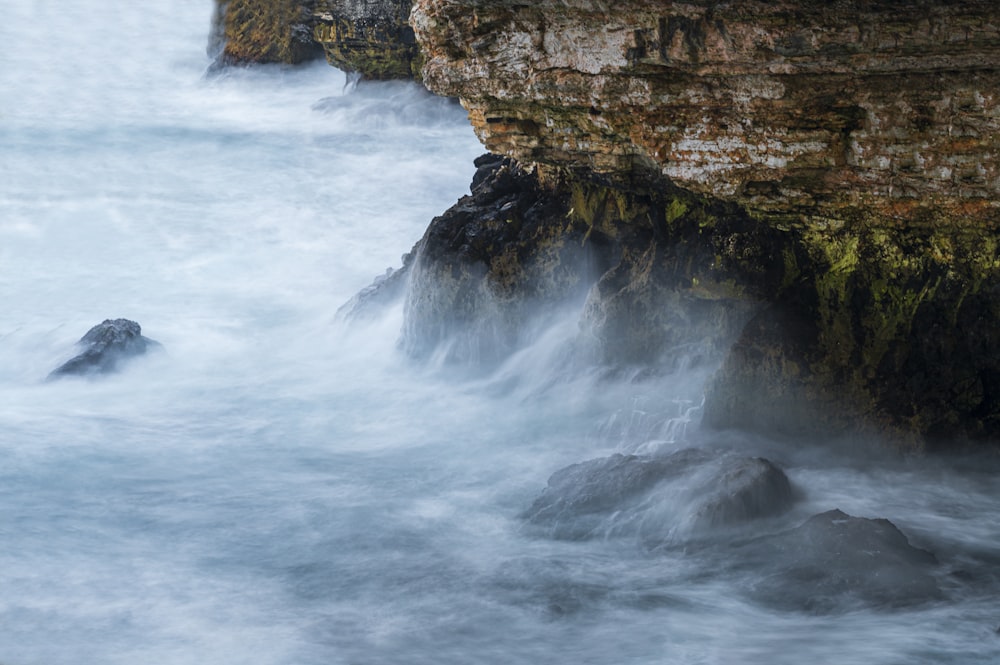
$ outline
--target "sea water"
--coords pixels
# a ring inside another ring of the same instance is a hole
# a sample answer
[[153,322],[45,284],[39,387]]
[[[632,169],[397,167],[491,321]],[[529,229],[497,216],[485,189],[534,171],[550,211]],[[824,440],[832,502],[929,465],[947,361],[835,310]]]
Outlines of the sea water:
[[[411,249],[430,221],[467,192],[479,146],[459,106],[402,83],[350,85],[345,75],[321,62],[297,68],[257,67],[206,75],[211,1],[7,0],[0,23],[0,526],[0,661],[6,665],[145,663],[363,664],[396,663],[995,663],[1000,657],[997,563],[1000,559],[1000,479],[990,464],[899,459],[806,442],[778,443],[738,433],[707,434],[697,426],[707,370],[641,382],[561,370],[579,306],[499,367],[478,373],[407,358],[401,351],[402,303],[369,320],[344,323],[334,315],[342,304]],[[833,507],[858,516],[888,518],[941,560],[945,599],[907,609],[856,608],[831,614],[778,610],[754,602],[735,561],[684,546],[651,549],[627,537],[560,542],[528,528],[519,517],[560,467],[616,452],[653,454],[706,444],[769,457],[784,468],[801,498],[786,525]],[[44,380],[91,325],[116,316],[135,320],[165,348],[101,379]]]

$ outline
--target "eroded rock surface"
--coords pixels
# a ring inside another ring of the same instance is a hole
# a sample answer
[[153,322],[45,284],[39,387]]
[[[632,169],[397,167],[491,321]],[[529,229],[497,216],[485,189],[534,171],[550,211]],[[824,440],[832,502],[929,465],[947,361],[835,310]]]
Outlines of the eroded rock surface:
[[551,177],[506,158],[486,155],[478,159],[471,194],[433,221],[415,250],[407,304],[406,347],[420,355],[451,337],[460,339],[452,354],[459,358],[503,358],[530,332],[531,317],[567,303],[578,308],[581,351],[604,363],[639,364],[669,361],[680,354],[705,359],[722,355],[767,293],[773,292],[786,277],[786,264],[769,264],[766,253],[782,245],[782,232],[748,218],[733,206],[705,200],[655,183],[634,184],[632,191],[615,185]]
[[638,166],[656,170],[685,189],[739,202],[755,214],[804,217],[818,224],[824,219],[874,218],[951,225],[956,218],[997,221],[1000,160],[995,149],[1000,122],[1000,11],[992,0],[932,2],[845,0],[837,3],[749,0],[739,2],[638,0],[608,3],[556,0],[416,0],[412,22],[425,53],[424,80],[433,91],[462,98],[480,137],[489,149],[518,159],[622,175]]
[[90,329],[77,343],[83,348],[81,353],[64,363],[50,373],[49,379],[73,375],[84,376],[111,373],[118,370],[123,363],[133,357],[145,354],[148,350],[160,347],[159,343],[141,335],[141,328],[138,323],[125,319],[108,319]]

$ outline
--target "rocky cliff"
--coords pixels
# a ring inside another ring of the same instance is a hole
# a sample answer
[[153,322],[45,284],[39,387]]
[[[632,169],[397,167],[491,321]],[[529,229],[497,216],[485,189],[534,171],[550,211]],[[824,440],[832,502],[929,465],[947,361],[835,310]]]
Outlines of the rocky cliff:
[[[723,359],[706,404],[706,424],[804,435],[879,432],[906,446],[1000,439],[1000,63],[1000,9],[993,0],[736,0],[623,0],[615,3],[572,0],[416,0],[406,22],[409,3],[393,0],[231,1],[226,20],[247,6],[285,7],[284,26],[306,24],[333,64],[377,78],[420,73],[431,91],[460,98],[480,139],[496,157],[481,161],[471,196],[434,221],[403,270],[410,273],[406,345],[416,354],[437,343],[446,328],[466,331],[465,356],[502,355],[517,344],[531,311],[586,292],[579,327],[601,363],[635,365],[668,364],[681,347]],[[233,31],[226,23],[231,45],[254,31]]]
[[480,137],[489,149],[521,160],[619,174],[639,168],[653,170],[690,191],[739,202],[755,214],[795,222],[834,218],[953,225],[955,218],[996,222],[1000,217],[1000,170],[995,139],[1000,120],[1000,12],[991,0],[944,2],[847,0],[824,2],[742,0],[738,2],[633,0],[611,3],[553,0],[525,3],[512,0],[418,0],[412,21],[427,55],[425,77],[433,91],[461,98]]
[[[622,255],[612,272],[633,286],[614,290],[619,304],[603,320],[625,330],[659,326],[652,310],[733,297],[754,306],[710,393],[705,419],[718,426],[757,427],[794,433],[843,432],[869,427],[915,445],[958,438],[995,439],[1000,433],[1000,330],[998,227],[1000,220],[999,108],[1000,9],[991,1],[919,2],[884,0],[797,1],[633,0],[611,3],[576,0],[417,0],[410,20],[425,54],[424,83],[435,92],[460,97],[486,148],[535,166],[557,197],[586,190],[601,209],[603,229],[645,224],[654,230],[648,251]],[[707,250],[699,268],[664,269],[662,242],[677,243],[676,228],[688,228],[683,241]],[[593,301],[604,302],[600,283],[616,283],[606,274],[595,288]],[[593,208],[568,206],[585,223]],[[652,288],[662,295],[651,310],[647,298]],[[726,255],[727,240],[740,248]]]

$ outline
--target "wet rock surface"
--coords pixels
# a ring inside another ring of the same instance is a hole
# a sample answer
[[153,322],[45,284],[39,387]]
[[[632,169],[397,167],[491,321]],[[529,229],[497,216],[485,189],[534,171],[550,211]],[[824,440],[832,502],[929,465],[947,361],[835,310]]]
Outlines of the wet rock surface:
[[336,319],[342,321],[348,321],[374,317],[404,297],[409,272],[412,261],[411,254],[405,254],[402,259],[402,266],[396,269],[388,268],[385,273],[376,277],[371,284],[365,287],[337,310]]
[[739,525],[758,518],[778,515],[789,509],[793,502],[792,490],[785,473],[768,460],[730,455],[715,456],[700,449],[686,449],[664,457],[655,457],[618,454],[572,465],[553,474],[542,494],[523,515],[530,523],[544,527],[550,536],[562,539],[580,539],[611,536],[637,536],[648,546],[677,543],[719,527]]
[[[792,435],[831,436],[875,435],[909,449],[1000,441],[1000,316],[996,296],[1000,279],[1000,193],[998,74],[1000,10],[994,2],[844,2],[822,5],[792,1],[731,3],[630,0],[610,5],[544,0],[528,5],[510,0],[416,0],[410,20],[426,57],[423,72],[429,90],[460,97],[484,146],[544,172],[559,174],[576,197],[566,210],[610,210],[592,203],[610,193],[617,212],[591,224],[620,248],[595,286],[581,324],[607,362],[643,363],[657,358],[650,352],[695,342],[710,356],[724,339],[738,341],[711,389],[708,407],[710,425]],[[730,236],[752,238],[727,255],[723,233],[670,233],[668,224],[653,224],[655,242],[628,242],[636,227],[643,227],[650,180],[674,201],[652,216],[672,220],[678,209],[716,211],[698,224],[726,221]],[[734,254],[747,266],[781,273],[778,280],[762,280],[750,270],[732,270]],[[575,205],[590,191],[590,205]],[[701,253],[720,259],[702,263]]]
[[754,601],[779,610],[822,614],[847,612],[862,607],[889,609],[912,607],[945,598],[938,580],[942,570],[935,555],[912,545],[904,533],[888,520],[855,517],[835,509],[813,516],[797,526],[790,526],[787,515],[796,498],[785,472],[765,458],[713,453],[702,449],[687,449],[662,457],[617,454],[572,465],[554,473],[544,491],[521,516],[544,536],[562,540],[633,538],[653,552],[685,552],[705,562],[720,560],[719,576],[733,576],[742,592]]
[[145,354],[149,350],[160,348],[161,344],[142,335],[140,324],[126,319],[108,319],[90,329],[77,344],[84,349],[76,356],[61,365],[50,373],[49,380],[69,376],[88,376],[112,373],[118,370],[128,359]]
[[565,202],[545,188],[539,181],[538,174],[504,158],[486,154],[475,161],[477,170],[470,193],[432,222],[417,245],[407,294],[404,346],[411,355],[422,356],[449,345],[447,356],[454,361],[494,362],[507,356],[529,332],[529,323],[535,313],[576,296],[581,297],[601,270],[603,238],[598,234],[588,237],[588,228],[567,217]]
[[860,605],[890,608],[906,607],[941,599],[943,595],[934,574],[939,564],[933,553],[912,546],[906,536],[889,520],[854,517],[835,509],[814,516],[796,528],[765,538],[741,549],[742,560],[761,574],[750,593],[757,600],[782,609],[818,612],[846,611]]
[[749,219],[724,204],[702,200],[654,183],[644,183],[641,194],[597,182],[585,182],[524,166],[508,158],[488,154],[478,158],[471,193],[433,222],[415,249],[407,306],[405,345],[416,356],[438,347],[453,333],[461,340],[450,352],[458,360],[503,358],[530,334],[533,317],[563,306],[575,308],[580,320],[579,352],[598,362],[613,365],[637,365],[673,361],[680,356],[713,359],[721,357],[757,306],[758,298],[784,280],[785,265],[764,261],[765,253],[778,244],[781,233]]

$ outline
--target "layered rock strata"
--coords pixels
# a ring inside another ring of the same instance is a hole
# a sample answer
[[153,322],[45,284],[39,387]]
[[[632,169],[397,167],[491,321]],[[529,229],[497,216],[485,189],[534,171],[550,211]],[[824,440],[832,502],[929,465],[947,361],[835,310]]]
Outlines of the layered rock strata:
[[[683,298],[707,282],[730,284],[734,300],[766,302],[746,325],[711,391],[706,416],[710,424],[804,433],[842,433],[870,427],[916,445],[956,438],[995,440],[1000,434],[1000,373],[999,330],[1000,118],[1000,9],[988,1],[920,2],[843,0],[835,3],[626,0],[615,5],[571,0],[417,0],[410,20],[425,54],[424,83],[436,93],[460,97],[483,144],[533,167],[563,197],[580,190],[600,191],[620,202],[606,226],[627,229],[639,218],[631,204],[650,195],[716,211],[710,249],[753,229],[754,241],[741,250],[752,275],[773,274],[770,280],[747,278],[716,261],[707,262],[712,278],[688,274],[684,285],[660,258],[675,252],[677,237],[658,235],[657,252],[623,257],[617,282],[625,299],[604,318],[610,327],[641,330]],[[667,295],[643,309],[639,275],[654,275],[651,284]],[[670,227],[676,208],[656,208],[654,226]]]
[[426,55],[425,78],[432,91],[462,98],[474,127],[488,149],[520,160],[625,175],[638,168],[656,171],[690,191],[738,202],[752,212],[792,223],[857,220],[954,226],[956,219],[997,223],[999,216],[1000,160],[995,149],[1000,120],[1000,11],[991,0],[936,2],[845,0],[836,3],[694,0],[628,0],[612,3],[565,0],[417,0],[412,21]]

